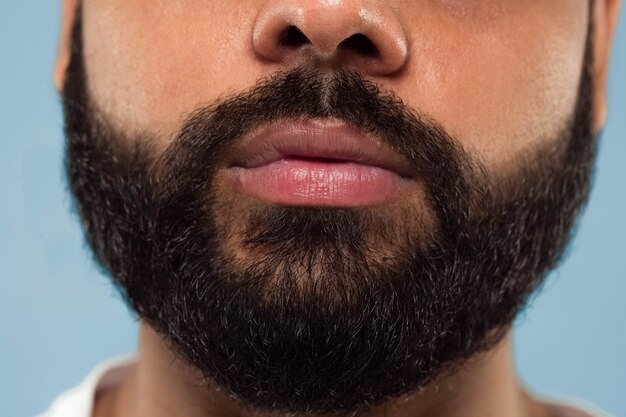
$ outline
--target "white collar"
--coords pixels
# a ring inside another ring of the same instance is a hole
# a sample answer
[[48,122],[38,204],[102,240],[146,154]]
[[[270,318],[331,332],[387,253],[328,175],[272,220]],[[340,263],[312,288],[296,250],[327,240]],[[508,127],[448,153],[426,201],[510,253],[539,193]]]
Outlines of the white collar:
[[113,358],[101,363],[92,370],[79,385],[65,392],[54,400],[48,411],[37,417],[92,417],[95,394],[103,388],[117,384],[123,379],[136,361],[136,355]]

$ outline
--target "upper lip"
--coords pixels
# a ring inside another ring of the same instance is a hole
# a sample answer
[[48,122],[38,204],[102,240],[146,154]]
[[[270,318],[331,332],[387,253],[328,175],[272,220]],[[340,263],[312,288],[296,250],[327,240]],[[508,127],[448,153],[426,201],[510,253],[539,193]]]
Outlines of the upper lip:
[[231,149],[230,166],[252,168],[268,164],[284,158],[325,158],[345,162],[352,162],[379,167],[395,172],[404,177],[414,177],[415,170],[408,160],[385,144],[376,136],[368,133],[357,127],[338,120],[320,119],[298,119],[294,120],[283,120],[265,125],[247,135]]

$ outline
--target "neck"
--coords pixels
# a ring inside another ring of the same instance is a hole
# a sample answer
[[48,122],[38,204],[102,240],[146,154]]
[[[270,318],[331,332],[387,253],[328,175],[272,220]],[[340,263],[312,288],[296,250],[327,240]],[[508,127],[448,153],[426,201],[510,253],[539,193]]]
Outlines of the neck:
[[[207,386],[199,371],[180,359],[175,354],[150,327],[142,322],[138,360],[122,383],[101,393],[96,400],[94,417],[123,417],[128,415],[162,417],[174,415],[184,417],[305,417],[299,416],[262,413],[241,406],[217,387]],[[453,374],[440,378],[424,388],[379,406],[359,417],[464,417],[470,416],[493,417],[536,417],[546,415],[542,408],[521,388],[512,359],[512,338],[510,332],[499,344],[489,351],[469,360]],[[307,417],[340,417],[336,415],[306,416]]]

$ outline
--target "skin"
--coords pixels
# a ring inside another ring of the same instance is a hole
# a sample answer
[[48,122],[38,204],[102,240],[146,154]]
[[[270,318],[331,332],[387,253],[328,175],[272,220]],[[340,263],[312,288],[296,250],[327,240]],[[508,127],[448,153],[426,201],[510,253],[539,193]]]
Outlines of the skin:
[[[160,138],[154,149],[163,150],[191,111],[228,94],[246,90],[259,79],[290,68],[312,53],[330,64],[355,68],[381,87],[397,94],[407,105],[435,118],[453,135],[461,139],[463,147],[483,162],[487,169],[500,174],[512,166],[519,157],[559,131],[573,111],[583,57],[588,15],[588,0],[333,0],[251,0],[229,1],[170,0],[85,0],[83,5],[85,60],[91,98],[108,117],[127,131],[150,131]],[[145,323],[141,329],[140,360],[124,383],[101,394],[96,404],[96,417],[131,415],[223,416],[252,414],[247,410],[240,410],[217,390],[189,389],[195,370],[171,360],[173,354]],[[526,394],[515,376],[509,335],[490,353],[471,361],[462,371],[439,384],[439,389],[427,389],[406,398],[402,406],[391,404],[377,409],[372,415],[385,412],[390,416],[545,416],[550,412]],[[594,48],[594,129],[599,132],[607,117],[607,72],[610,48],[621,0],[596,0],[593,13],[595,27]],[[54,71],[55,86],[61,90],[69,58],[69,40],[76,0],[64,0],[60,48]],[[297,26],[312,43],[304,47],[288,48],[278,45],[279,33],[288,25]],[[364,33],[379,49],[380,55],[367,58],[341,41],[356,33]],[[494,396],[493,387],[503,392]]]

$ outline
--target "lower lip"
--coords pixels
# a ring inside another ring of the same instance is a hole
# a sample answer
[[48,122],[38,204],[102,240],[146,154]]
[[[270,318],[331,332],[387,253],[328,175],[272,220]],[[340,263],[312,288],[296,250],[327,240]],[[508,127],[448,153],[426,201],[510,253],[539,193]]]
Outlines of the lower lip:
[[350,207],[381,204],[394,199],[409,181],[395,172],[378,167],[350,162],[331,162],[287,158],[254,168],[236,167],[228,168],[228,175],[236,189],[265,201],[278,204],[291,205],[330,206]]

